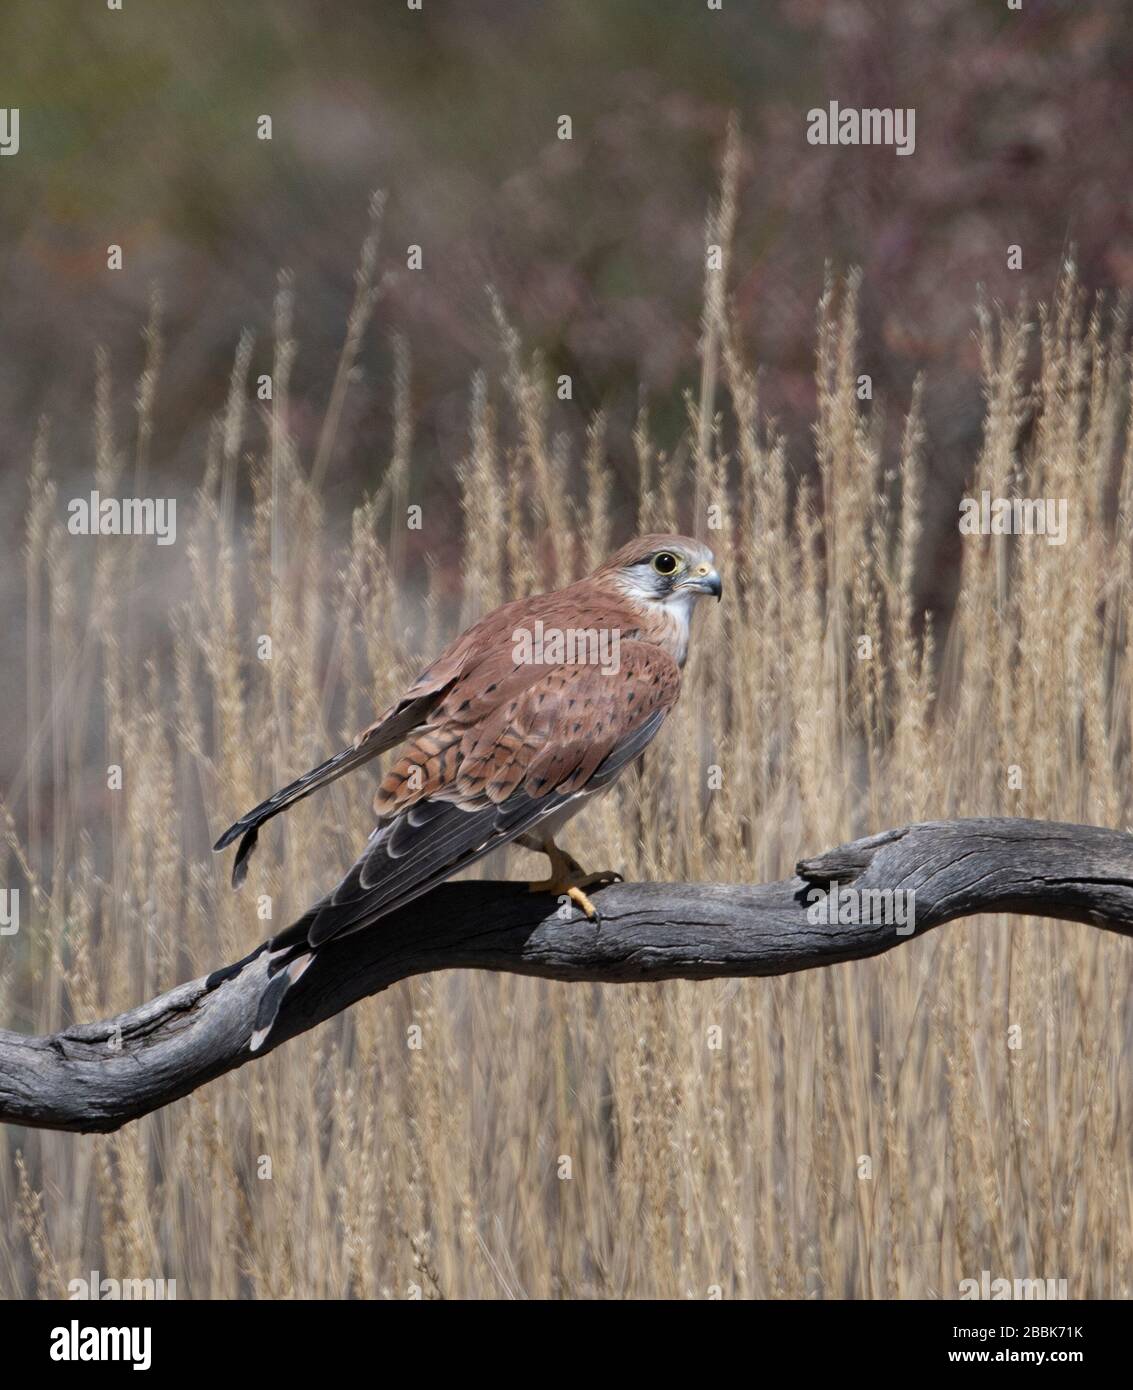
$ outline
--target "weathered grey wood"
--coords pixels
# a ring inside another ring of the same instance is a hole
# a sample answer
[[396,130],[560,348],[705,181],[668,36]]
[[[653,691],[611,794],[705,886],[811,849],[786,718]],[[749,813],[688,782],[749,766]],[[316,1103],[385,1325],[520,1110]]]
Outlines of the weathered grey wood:
[[912,938],[880,923],[816,924],[807,919],[807,891],[832,879],[859,889],[915,890],[915,936],[948,921],[978,913],[1014,912],[1082,922],[1126,935],[1133,934],[1133,836],[1105,828],[1012,819],[972,819],[919,824],[853,842],[799,863],[796,877],[767,885],[648,883],[612,885],[598,895],[604,922],[561,921],[549,900],[510,883],[449,883],[373,929],[325,948],[288,996],[264,1052],[247,1052],[259,997],[267,978],[267,956],[259,953],[210,978],[186,983],[112,1020],[72,1027],[46,1038],[0,1032],[0,1121],[61,1130],[109,1131],[181,1097],[399,980],[436,970],[458,968],[506,971],[568,981],[618,982],[776,975],[876,955]]

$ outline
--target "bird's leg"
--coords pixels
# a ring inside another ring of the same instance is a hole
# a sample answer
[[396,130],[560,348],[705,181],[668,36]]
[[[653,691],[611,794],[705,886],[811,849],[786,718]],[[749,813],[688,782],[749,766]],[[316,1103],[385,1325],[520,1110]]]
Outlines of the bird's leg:
[[588,873],[567,853],[556,846],[551,838],[539,845],[539,851],[547,855],[551,865],[551,874],[547,880],[529,883],[529,891],[568,896],[583,912],[590,922],[601,922],[601,913],[584,891],[587,887],[602,886],[622,880],[622,876],[615,871],[605,870]]

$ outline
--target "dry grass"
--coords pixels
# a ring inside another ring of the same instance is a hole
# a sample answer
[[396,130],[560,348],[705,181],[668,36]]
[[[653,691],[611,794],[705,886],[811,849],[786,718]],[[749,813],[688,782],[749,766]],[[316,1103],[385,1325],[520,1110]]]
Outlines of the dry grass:
[[[962,1277],[1066,1277],[1071,1296],[1129,1296],[1131,1281],[1129,942],[1080,928],[1022,919],[951,926],[881,959],[780,980],[599,988],[456,972],[410,981],[113,1137],[0,1133],[0,1203],[21,1220],[0,1225],[0,1292],[57,1293],[91,1268],[116,1277],[176,1278],[178,1297],[502,1297],[955,1296]],[[693,495],[721,509],[712,538],[726,582],[726,603],[702,617],[681,706],[641,770],[574,825],[574,852],[624,866],[629,877],[760,881],[786,875],[798,855],[910,819],[1000,812],[1124,825],[1130,820],[1133,652],[1127,632],[1133,463],[1124,447],[1129,391],[1124,320],[1085,310],[1069,275],[1054,305],[1036,316],[1040,361],[1030,381],[1023,315],[981,315],[988,427],[971,488],[1070,500],[1070,542],[966,539],[955,624],[933,644],[912,604],[925,468],[914,397],[899,456],[885,461],[876,411],[856,398],[854,283],[831,285],[818,317],[817,495],[788,476],[784,445],[760,418],[756,381],[710,285],[702,342],[706,365],[685,443],[672,459],[657,454],[644,410],[635,429],[641,529],[689,522]],[[169,556],[147,542],[75,542],[61,526],[46,431],[32,467],[27,530],[29,754],[10,801],[8,882],[28,887],[21,936],[4,940],[0,1019],[37,1032],[111,1013],[246,951],[271,929],[256,909],[270,898],[275,926],[297,914],[352,857],[368,827],[369,776],[351,778],[272,825],[239,896],[204,846],[231,816],[353,734],[456,626],[504,598],[578,573],[612,544],[601,418],[579,442],[583,496],[565,494],[561,440],[548,438],[546,381],[495,304],[504,348],[503,378],[474,380],[463,482],[466,546],[459,612],[405,571],[402,511],[414,498],[408,414],[398,419],[385,480],[357,509],[347,550],[328,554],[319,496],[361,331],[377,300],[375,220],[327,425],[307,465],[286,431],[292,290],[282,280],[276,318],[275,399],[265,420],[249,418],[249,339],[239,347],[229,410],[215,428],[191,517],[179,517],[186,581],[152,658],[132,617],[136,591]],[[105,493],[132,491],[109,415],[105,359],[96,417],[97,485]],[[143,479],[161,340],[154,320],[132,467]],[[234,523],[240,478],[254,496],[248,527]],[[409,349],[398,344],[399,400],[408,398]],[[734,216],[728,181],[708,233]],[[124,790],[105,791],[107,764],[124,767]],[[256,639],[272,633],[273,659],[257,660]],[[543,867],[516,850],[511,872]]]

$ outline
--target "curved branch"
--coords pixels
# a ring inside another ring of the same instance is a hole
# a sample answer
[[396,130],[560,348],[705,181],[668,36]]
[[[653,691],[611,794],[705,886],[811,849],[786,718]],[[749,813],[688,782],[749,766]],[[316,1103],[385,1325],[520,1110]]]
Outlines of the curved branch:
[[[514,884],[479,882],[449,883],[374,928],[325,947],[289,993],[262,1053],[247,1051],[257,1005],[269,973],[265,948],[210,976],[185,984],[115,1018],[36,1038],[0,1031],[0,1121],[71,1131],[109,1131],[169,1103],[326,1020],[361,999],[413,975],[454,968],[506,971],[568,981],[618,982],[776,975],[877,955],[947,921],[980,913],[1013,912],[1082,922],[1126,935],[1133,934],[1133,836],[1105,828],[1000,818],[928,822],[861,839],[800,862],[795,877],[767,885],[655,883],[616,884],[601,891],[602,924],[560,919],[551,901]],[[861,920],[867,890],[913,892],[915,932],[893,921]],[[815,920],[812,890],[833,881],[852,889],[840,921]]]

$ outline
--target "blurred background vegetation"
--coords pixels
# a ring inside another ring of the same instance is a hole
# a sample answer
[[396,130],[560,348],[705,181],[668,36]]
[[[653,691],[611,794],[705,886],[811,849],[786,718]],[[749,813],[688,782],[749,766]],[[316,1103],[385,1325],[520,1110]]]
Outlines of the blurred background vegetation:
[[[632,876],[770,879],[801,853],[906,819],[1001,812],[1130,824],[1129,593],[1128,317],[1084,332],[1075,286],[1118,298],[1133,282],[1133,40],[1127,2],[836,0],[574,3],[243,0],[243,4],[4,0],[0,16],[0,106],[21,109],[19,156],[0,159],[0,514],[12,660],[0,664],[9,884],[30,884],[14,967],[0,972],[0,1021],[43,1031],[113,1011],[250,948],[265,930],[203,847],[231,815],[324,754],[387,702],[466,611],[542,583],[547,541],[618,544],[640,517],[688,524],[689,391],[698,392],[705,230],[732,112],[739,120],[738,213],[726,281],[744,355],[724,354],[713,457],[734,489],[719,542],[731,598],[712,617],[732,659],[691,664],[678,724],[636,783],[588,831]],[[943,934],[888,959],[779,981],[598,991],[457,974],[415,982],[116,1137],[0,1135],[0,1204],[20,1217],[0,1230],[0,1288],[55,1292],[88,1268],[178,1277],[182,1296],[397,1293],[436,1265],[435,1292],[514,1296],[700,1294],[711,1280],[745,1295],[948,1295],[981,1268],[1071,1276],[1076,1295],[1130,1294],[1129,1014],[1123,942],[1045,925],[995,923]],[[355,852],[371,789],[361,780],[296,814],[288,858],[257,857],[285,921]],[[145,490],[179,498],[179,547],[70,543],[64,503],[106,477],[131,494],[139,414],[152,423]],[[1037,546],[1001,567],[1002,548],[959,545],[955,505],[965,488],[1013,486],[1073,500],[1079,549]],[[362,346],[325,474],[314,468],[375,188],[388,191],[379,264],[385,290]],[[806,111],[827,104],[916,108],[916,152],[808,146]],[[297,359],[275,423],[231,407],[272,363],[279,268],[293,272]],[[545,382],[569,372],[575,398],[547,405],[548,450],[523,444],[529,350]],[[981,386],[975,308],[979,288],[1008,305],[1008,329]],[[276,586],[268,532],[270,464],[282,459],[289,568]],[[424,506],[423,530],[380,536],[369,495],[393,477],[388,497]],[[1051,326],[1027,339],[1009,308],[1050,300],[1070,248],[1077,259]],[[156,398],[136,407],[153,286],[163,302]],[[827,265],[863,272],[850,310],[815,323]],[[632,431],[645,404],[653,446],[683,461],[641,483]],[[856,401],[849,374],[814,372],[815,346],[873,376],[874,403]],[[885,615],[877,661],[848,663],[846,641]],[[728,1005],[735,1050],[709,1056],[699,1041]],[[254,657],[272,597],[281,604],[277,655]],[[704,762],[720,759],[730,778],[700,817]],[[567,1193],[545,1160],[566,1148],[586,1178]],[[784,431],[757,443],[755,387],[740,362],[759,368],[759,403]],[[441,1045],[406,1055],[405,1024],[421,1018]],[[584,469],[587,425],[602,408],[604,458]],[[856,1155],[885,1152],[876,1190],[857,1181]],[[279,1180],[260,1183],[252,1162],[270,1140]],[[1028,1049],[1004,1051],[1003,1028],[1025,1019]],[[923,606],[939,613],[936,649],[916,632]],[[1028,765],[1024,790],[1005,788],[1004,760]],[[246,372],[231,372],[244,330],[256,334]],[[109,764],[127,765],[123,796],[107,795]],[[919,374],[925,383],[903,451],[899,442]],[[216,419],[235,419],[218,469]]]
[[[415,428],[410,493],[433,504],[414,543],[452,570],[470,374],[500,357],[484,287],[494,285],[525,344],[574,380],[574,401],[559,405],[551,429],[581,432],[590,409],[607,407],[610,464],[623,483],[630,475],[632,419],[643,394],[660,447],[673,447],[687,422],[680,390],[695,383],[705,209],[716,183],[728,113],[739,113],[743,143],[739,220],[730,283],[750,353],[763,369],[763,402],[794,440],[793,467],[811,468],[806,431],[813,414],[813,321],[825,264],[862,267],[862,363],[897,418],[917,371],[926,369],[929,486],[950,523],[926,541],[925,601],[945,605],[953,583],[954,503],[981,429],[972,305],[980,284],[993,296],[1050,298],[1061,258],[1073,244],[1084,287],[1127,288],[1133,280],[1133,31],[1125,0],[1028,0],[1020,13],[992,0],[937,0],[930,6],[875,0],[786,0],[782,3],[578,4],[499,0],[356,3],[304,0],[105,5],[5,0],[0,103],[21,108],[21,153],[0,163],[0,414],[8,542],[16,543],[24,470],[40,415],[53,417],[56,469],[90,473],[94,346],[113,352],[117,406],[129,419],[150,285],[162,288],[166,345],[152,467],[171,481],[196,477],[209,421],[225,398],[228,362],[243,327],[258,330],[253,372],[268,370],[267,328],[278,269],[294,271],[297,309],[291,428],[300,449],[311,444],[331,386],[371,189],[389,191],[381,267],[390,274],[329,474],[328,507],[341,516],[386,465],[393,389],[391,333],[403,333],[413,357],[411,404]],[[806,144],[806,110],[827,103],[916,107],[916,154],[902,159],[889,148],[822,148]],[[106,269],[107,244],[123,246],[124,270]],[[423,247],[423,270],[406,270],[406,246]],[[1023,271],[1007,270],[1008,244],[1023,246]],[[559,115],[572,116],[573,140],[555,138]],[[271,143],[256,138],[260,114],[273,119]],[[628,522],[624,487],[612,500]]]
[[[388,192],[380,259],[385,291],[362,346],[322,491],[332,538],[343,538],[359,495],[374,489],[390,464],[397,338],[411,359],[406,410],[413,429],[403,500],[424,505],[423,528],[405,537],[405,580],[456,596],[460,550],[459,464],[466,456],[472,375],[504,367],[488,286],[547,378],[570,374],[574,399],[551,404],[548,435],[572,441],[559,455],[564,489],[577,492],[586,425],[603,408],[614,539],[632,526],[635,417],[644,404],[656,446],[679,456],[687,419],[684,391],[697,388],[706,209],[718,185],[726,124],[734,111],[741,129],[739,213],[728,277],[732,315],[760,372],[761,406],[786,433],[792,478],[814,475],[814,318],[826,268],[861,267],[859,362],[873,379],[875,424],[892,447],[918,373],[925,373],[926,521],[917,563],[917,606],[948,620],[960,570],[955,508],[980,444],[981,413],[974,307],[979,289],[1006,302],[1051,300],[1062,260],[1073,249],[1083,290],[1121,293],[1133,283],[1133,33],[1126,0],[1028,0],[1018,13],[997,0],[784,0],[780,3],[591,4],[497,0],[362,3],[289,0],[142,5],[5,0],[0,53],[0,104],[21,109],[20,152],[0,165],[0,538],[17,554],[29,462],[41,418],[51,420],[50,462],[64,501],[94,485],[95,349],[109,352],[111,415],[122,439],[132,436],[150,292],[160,289],[164,349],[149,457],[154,489],[189,500],[243,329],[255,332],[250,379],[271,369],[272,301],[281,267],[294,273],[296,355],[285,423],[300,458],[311,460],[334,380],[371,190]],[[914,106],[916,153],[808,145],[806,112],[833,99],[845,106]],[[173,579],[139,597],[159,622],[180,590]],[[17,711],[25,695],[20,671],[0,670],[0,699]],[[123,270],[107,269],[109,244],[123,247]],[[407,269],[408,245],[422,246],[423,269]],[[257,139],[259,116],[272,116],[272,141]],[[1022,246],[1022,270],[1007,269],[1009,245]],[[573,140],[556,138],[562,114],[571,115]],[[251,494],[245,467],[238,504],[245,513]]]

